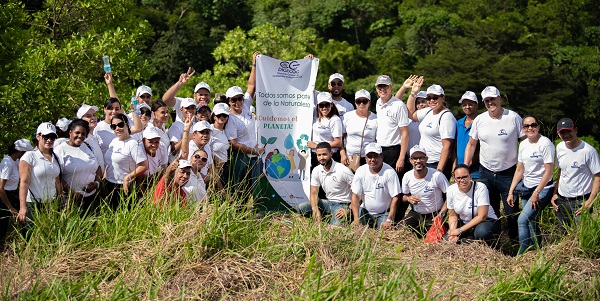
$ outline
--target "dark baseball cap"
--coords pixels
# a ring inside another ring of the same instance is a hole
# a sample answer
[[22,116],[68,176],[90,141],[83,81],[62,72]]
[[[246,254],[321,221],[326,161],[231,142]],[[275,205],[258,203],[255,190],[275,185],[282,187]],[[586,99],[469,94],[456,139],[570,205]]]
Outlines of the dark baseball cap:
[[562,118],[558,121],[557,126],[557,133],[563,130],[570,130],[574,129],[574,123],[572,119],[568,118]]

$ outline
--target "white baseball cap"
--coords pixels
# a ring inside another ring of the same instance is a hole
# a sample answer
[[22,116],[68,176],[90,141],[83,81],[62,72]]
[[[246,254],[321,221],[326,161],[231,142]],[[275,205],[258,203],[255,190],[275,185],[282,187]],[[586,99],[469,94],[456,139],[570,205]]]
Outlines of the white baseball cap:
[[426,94],[443,95],[444,95],[444,91],[442,87],[440,85],[436,84],[433,85],[427,88]]
[[178,162],[178,167],[179,169],[183,169],[188,167],[192,167],[191,163],[187,160],[180,159]]
[[50,134],[56,134],[56,129],[54,125],[49,122],[42,122],[38,127],[36,131],[37,134],[45,135]]
[[329,81],[327,82],[331,83],[334,79],[338,79],[342,81],[343,83],[344,81],[344,76],[339,73],[335,73],[333,74],[329,77]]
[[368,154],[373,152],[379,154],[383,153],[382,152],[382,147],[378,144],[374,142],[370,142],[365,148],[365,154]]
[[143,138],[148,139],[160,138],[161,136],[156,127],[152,126],[147,126],[145,130],[144,128],[143,134]]
[[209,91],[210,94],[210,87],[207,83],[203,82],[201,82],[197,84],[194,89],[194,93],[196,93],[201,89],[205,89]]
[[30,151],[34,149],[34,148],[29,140],[25,139],[20,139],[14,142],[14,146],[17,151]]
[[494,86],[487,86],[481,93],[482,100],[483,100],[488,97],[496,97],[500,96],[500,91]]
[[392,83],[392,82],[391,78],[387,75],[380,75],[377,79],[375,84],[376,86],[381,85],[391,85]]
[[138,104],[136,108],[139,110],[143,109],[141,108],[146,108],[151,111],[151,108],[147,103],[143,102],[139,104]]
[[143,85],[138,87],[136,92],[136,96],[138,96],[138,97],[144,94],[150,94],[148,95],[152,96],[152,91],[150,87]]
[[98,111],[98,107],[96,106],[91,106],[86,104],[82,104],[82,105],[78,110],[76,115],[80,120],[91,108],[94,112],[94,113]]
[[370,93],[366,90],[365,89],[361,89],[355,93],[355,100],[359,99],[360,98],[367,98],[370,102],[371,98]]
[[191,132],[199,132],[203,130],[207,129],[211,130],[210,125],[207,121],[203,120],[202,121],[196,122],[193,127],[193,131]]
[[213,108],[213,114],[215,115],[224,114],[229,115],[230,113],[230,109],[228,105],[224,103],[217,103],[219,104],[215,104]]
[[418,145],[414,145],[410,150],[409,152],[409,156],[412,157],[414,153],[419,152],[420,152],[426,155],[427,157],[427,153]]
[[60,129],[62,132],[66,132],[67,131],[69,126],[72,121],[73,120],[68,119],[63,117],[64,118],[60,118],[56,123],[56,127]]
[[244,95],[243,91],[241,90],[243,89],[238,86],[231,86],[226,92],[226,97],[229,98],[236,97],[234,96],[240,95]]
[[333,102],[332,99],[331,94],[328,92],[320,92],[317,96],[317,103],[319,104],[323,102],[327,102],[331,103]]
[[187,108],[191,106],[192,106],[196,107],[196,103],[194,99],[192,98],[184,98],[181,102],[181,108]]
[[470,91],[466,91],[463,95],[459,101],[459,104],[462,104],[463,100],[465,99],[473,101],[477,103],[478,103],[478,99],[475,92]]
[[416,95],[415,99],[416,98],[427,98],[427,92],[425,91],[419,91]]

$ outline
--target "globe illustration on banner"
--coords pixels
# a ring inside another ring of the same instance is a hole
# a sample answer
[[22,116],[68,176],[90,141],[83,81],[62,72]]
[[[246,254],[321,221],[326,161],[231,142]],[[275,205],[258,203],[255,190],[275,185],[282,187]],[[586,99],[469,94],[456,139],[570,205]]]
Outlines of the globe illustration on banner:
[[291,164],[288,158],[282,154],[273,154],[270,158],[266,160],[266,171],[269,176],[273,178],[279,179],[283,178],[289,174],[291,168]]

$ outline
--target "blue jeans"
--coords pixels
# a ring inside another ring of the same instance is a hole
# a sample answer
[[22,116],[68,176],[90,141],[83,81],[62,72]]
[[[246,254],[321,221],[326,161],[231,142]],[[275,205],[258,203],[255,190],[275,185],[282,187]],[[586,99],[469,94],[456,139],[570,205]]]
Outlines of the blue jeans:
[[[331,215],[330,225],[341,226],[349,221],[350,216],[344,217],[340,219],[336,217],[337,212],[342,209],[348,210],[350,203],[340,203],[331,201],[327,199],[319,199],[318,204],[318,209],[327,214]],[[310,202],[303,202],[298,207],[298,212],[303,215],[308,214],[306,213],[312,212],[312,207]]]
[[230,166],[232,172],[230,175],[230,185],[234,186],[238,192],[243,190],[241,189],[246,189],[251,188],[255,189],[257,185],[258,187],[257,181],[261,173],[262,165],[259,161],[259,157],[252,157],[252,158],[247,155],[240,152],[232,151]]
[[588,199],[589,195],[583,196],[585,197],[580,197],[574,200],[567,200],[559,195],[558,199],[556,200],[556,204],[559,208],[556,214],[559,222],[559,230],[562,235],[566,232],[566,226],[569,226],[573,224],[573,221],[577,226],[579,223],[580,215],[575,216],[575,212],[584,205],[582,204]]
[[386,212],[378,214],[373,214],[369,213],[366,209],[361,207],[359,211],[360,221],[362,225],[366,225],[375,229],[379,230],[382,223],[386,221],[387,217],[389,216],[389,212]]
[[500,201],[502,201],[505,216],[507,220],[509,237],[513,240],[518,240],[518,235],[517,214],[519,211],[519,206],[517,201],[514,207],[509,206],[507,202],[506,202],[516,167],[515,166],[503,171],[495,173],[481,166],[480,167],[480,175],[479,182],[485,184],[488,189],[490,204],[497,216],[500,217]]
[[542,211],[550,202],[553,194],[554,188],[544,188],[539,195],[538,209],[533,209],[530,202],[531,194],[524,195],[522,196],[523,208],[518,218],[518,228],[520,247],[518,254],[522,254],[531,246],[536,245],[538,248],[541,247],[541,238],[539,224],[539,216],[538,212]]
[[[461,238],[472,238],[476,240],[482,240],[491,245],[496,237],[500,232],[501,222],[497,220],[488,219],[478,224],[473,228],[466,231],[461,234]],[[459,228],[465,224],[461,219],[458,224]]]

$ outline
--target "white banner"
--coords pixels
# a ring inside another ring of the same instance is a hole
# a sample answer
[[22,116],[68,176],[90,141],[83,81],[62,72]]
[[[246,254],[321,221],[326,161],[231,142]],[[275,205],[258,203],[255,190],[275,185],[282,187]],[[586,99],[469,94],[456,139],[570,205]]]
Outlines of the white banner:
[[266,195],[273,200],[279,197],[296,209],[298,204],[309,201],[310,181],[310,151],[307,147],[307,143],[311,138],[314,107],[314,91],[319,59],[304,59],[289,61],[282,61],[263,55],[257,57],[256,85],[257,129],[259,146],[267,148],[262,158],[265,175],[272,188],[262,191],[273,191],[278,194]]

